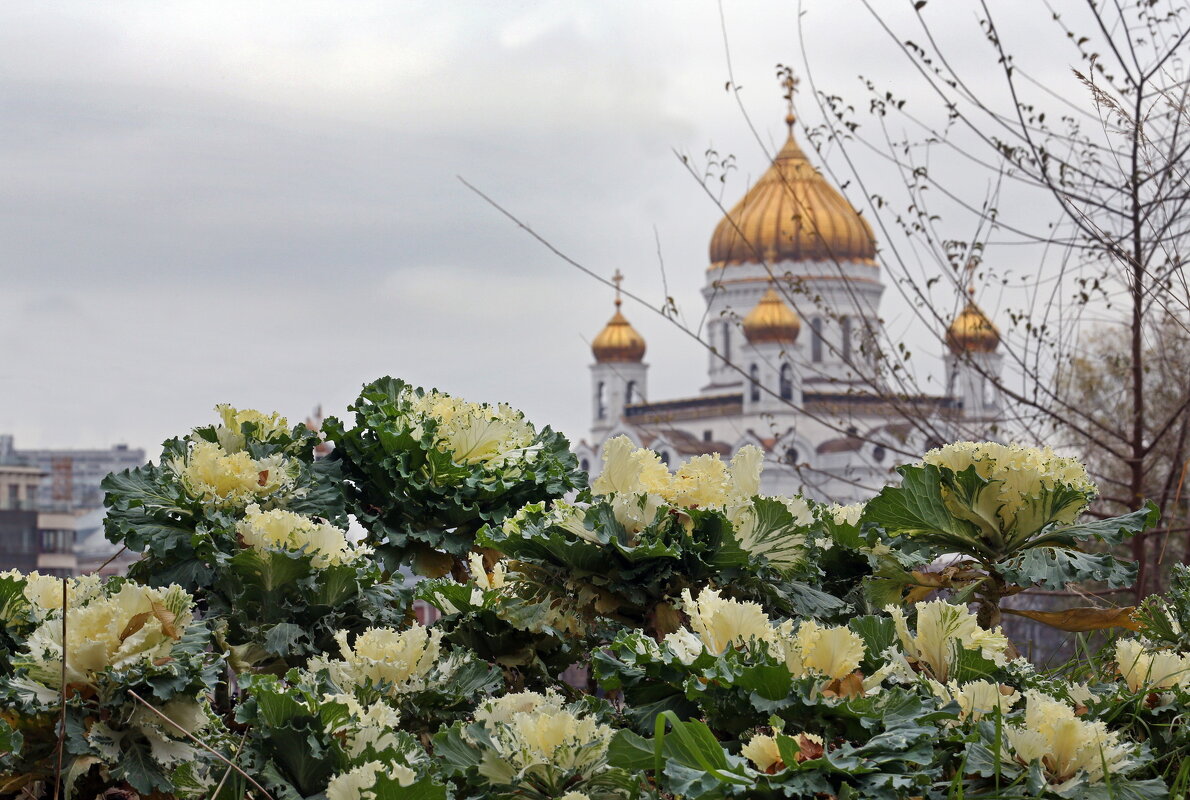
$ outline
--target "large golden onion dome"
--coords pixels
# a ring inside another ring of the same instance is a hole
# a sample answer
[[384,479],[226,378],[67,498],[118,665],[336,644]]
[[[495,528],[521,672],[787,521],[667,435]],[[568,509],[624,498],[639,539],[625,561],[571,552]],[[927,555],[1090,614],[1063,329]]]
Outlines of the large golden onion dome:
[[747,340],[752,344],[771,342],[792,344],[796,341],[801,327],[798,316],[779,295],[774,289],[770,288],[752,310],[744,318],[742,326]]
[[959,354],[966,352],[989,353],[994,352],[1000,342],[1000,332],[991,321],[971,299],[963,310],[954,320],[948,328],[946,334],[946,342],[952,353]]
[[789,116],[789,137],[767,171],[716,227],[710,245],[711,269],[747,263],[776,263],[780,261],[859,261],[874,264],[875,242],[870,225],[812,165],[794,139],[792,120]]
[[604,328],[595,338],[592,343],[592,351],[597,363],[618,362],[642,362],[646,349],[646,343],[642,336],[634,329],[621,312],[620,284],[623,279],[622,274],[617,270],[612,280],[616,287],[615,307],[616,311]]

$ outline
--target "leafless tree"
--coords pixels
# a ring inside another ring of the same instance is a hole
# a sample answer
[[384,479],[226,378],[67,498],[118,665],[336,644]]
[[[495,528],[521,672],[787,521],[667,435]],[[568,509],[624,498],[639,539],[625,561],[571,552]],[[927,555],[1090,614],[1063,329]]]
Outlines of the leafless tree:
[[[936,30],[926,1],[907,2],[904,15],[871,0],[859,0],[904,60],[880,80],[862,78],[866,114],[824,85],[810,60],[802,67],[825,122],[806,133],[823,156],[887,240],[881,263],[926,327],[941,334],[949,317],[934,284],[944,275],[951,297],[971,282],[979,296],[1009,284],[1012,277],[982,268],[993,252],[1015,247],[1035,254],[1031,282],[1016,285],[1016,302],[1001,311],[1009,323],[1001,346],[1008,367],[995,383],[1008,404],[1008,435],[1080,450],[1104,491],[1100,512],[1108,515],[1155,500],[1167,524],[1132,541],[1133,556],[1141,565],[1135,591],[1139,599],[1155,586],[1154,557],[1167,551],[1167,537],[1186,532],[1175,507],[1182,502],[1190,408],[1190,351],[1185,347],[1190,295],[1180,252],[1190,243],[1187,75],[1188,4],[1177,1],[1031,3],[1037,29],[1050,29],[1054,48],[1067,48],[1072,67],[1066,85],[1051,84],[1019,65],[1032,59],[1005,40],[992,3],[972,0],[977,30]],[[876,185],[853,167],[864,151],[882,156],[902,179],[894,189]],[[904,354],[886,342],[878,347],[884,375],[908,372]],[[988,54],[987,67],[968,72],[958,68],[978,46]],[[908,102],[909,82],[931,99]],[[1008,202],[1031,211],[1026,215],[1001,213]],[[919,258],[936,267],[922,272]]]

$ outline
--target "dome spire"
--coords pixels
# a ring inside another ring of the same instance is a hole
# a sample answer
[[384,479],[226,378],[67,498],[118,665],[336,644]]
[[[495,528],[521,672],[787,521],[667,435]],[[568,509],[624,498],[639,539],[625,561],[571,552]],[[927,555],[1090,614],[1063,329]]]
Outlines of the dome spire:
[[618,362],[642,362],[646,349],[645,340],[631,325],[621,312],[621,284],[624,277],[617,268],[611,280],[615,284],[616,292],[614,303],[616,311],[602,331],[592,341],[592,351],[597,363]]

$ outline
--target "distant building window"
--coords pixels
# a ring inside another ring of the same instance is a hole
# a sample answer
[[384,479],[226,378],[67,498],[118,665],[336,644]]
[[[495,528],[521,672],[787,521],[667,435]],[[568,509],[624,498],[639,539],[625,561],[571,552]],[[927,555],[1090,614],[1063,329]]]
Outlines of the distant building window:
[[590,467],[590,463],[589,459],[583,458],[580,463],[580,468],[584,471],[589,471]]
[[627,384],[625,398],[626,404],[634,403],[637,402],[637,397],[636,382],[630,380]]
[[667,450],[663,450],[659,452],[659,457],[662,463],[668,466],[670,463],[670,455]]
[[793,399],[793,375],[791,366],[787,363],[782,365],[780,372],[780,399],[789,401]]
[[811,321],[811,358],[813,362],[818,363],[822,361],[823,357],[822,328],[823,326],[821,317],[814,317]]
[[798,463],[800,454],[796,447],[790,447],[785,450],[784,459],[785,463],[791,465],[795,465]]
[[844,316],[841,321],[842,347],[842,356],[845,361],[849,362],[852,354],[852,318],[849,316]]
[[755,403],[760,401],[760,385],[759,370],[757,364],[752,364],[749,369],[750,385],[750,401]]
[[596,415],[597,419],[605,419],[607,414],[606,397],[606,387],[604,382],[600,381],[597,385],[596,392]]
[[76,534],[74,530],[44,530],[41,534],[41,551],[48,553],[70,553],[74,551],[75,539]]
[[873,449],[872,454],[873,460],[877,463],[882,463],[885,459],[887,455],[886,449],[882,446],[877,445]]
[[703,431],[703,440],[706,442],[711,442],[713,439],[713,431],[709,429]]
[[730,362],[731,358],[730,326],[730,322],[724,322],[722,326],[723,334],[723,356],[726,361]]

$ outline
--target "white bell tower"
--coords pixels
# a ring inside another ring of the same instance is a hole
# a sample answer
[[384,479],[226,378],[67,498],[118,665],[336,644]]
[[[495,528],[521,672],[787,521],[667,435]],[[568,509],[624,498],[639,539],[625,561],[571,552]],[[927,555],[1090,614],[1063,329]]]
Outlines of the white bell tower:
[[596,362],[591,365],[592,440],[599,443],[622,420],[627,405],[646,402],[648,365],[642,362],[647,347],[644,340],[621,313],[620,285],[624,276],[617,270],[612,279],[616,286],[615,313],[604,328],[593,340],[591,348]]

